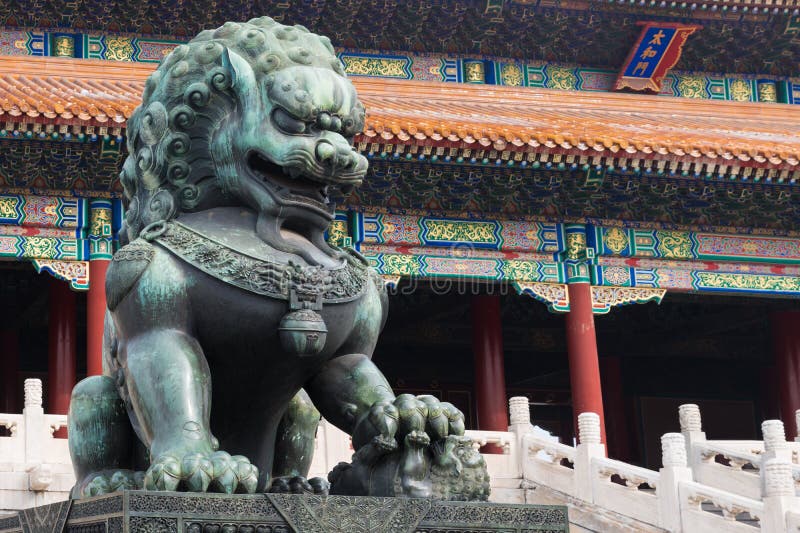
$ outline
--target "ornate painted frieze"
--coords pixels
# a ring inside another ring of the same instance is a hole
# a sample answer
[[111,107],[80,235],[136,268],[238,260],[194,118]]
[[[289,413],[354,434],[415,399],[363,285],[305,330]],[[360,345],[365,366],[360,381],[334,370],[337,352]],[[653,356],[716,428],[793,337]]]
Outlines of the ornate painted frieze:
[[74,261],[88,260],[88,243],[85,239],[44,237],[38,236],[0,235],[0,257],[18,259],[48,259]]
[[434,249],[420,250],[428,253],[411,253],[407,250],[386,249],[379,246],[364,245],[360,251],[380,274],[386,276],[398,276],[427,279],[442,278],[469,280],[476,279],[491,281],[506,281],[563,283],[565,278],[563,265],[553,262],[518,259],[509,259],[474,256],[470,257],[461,256]]
[[35,259],[32,263],[38,273],[46,272],[56,278],[70,283],[71,288],[75,290],[88,290],[90,281],[89,277],[90,273],[88,261],[63,261],[40,259]]
[[697,290],[727,292],[740,292],[770,294],[796,296],[800,296],[800,276],[792,276],[734,273],[716,272],[692,272],[693,284]]
[[546,304],[551,311],[556,312],[569,312],[569,294],[567,285],[563,284],[532,282],[515,282],[514,285],[518,293],[526,295],[531,297]]
[[701,233],[694,234],[696,257],[700,259],[710,258],[782,263],[800,264],[800,239],[752,236],[720,235]]
[[610,255],[626,257],[649,257],[666,259],[765,262],[779,264],[800,264],[800,238],[791,238],[750,235],[721,234],[689,231],[645,230],[611,227],[595,227],[592,233],[593,242],[597,255]]
[[[613,89],[617,74],[612,68],[589,68],[567,63],[518,60],[491,56],[471,57],[458,54],[395,52],[385,52],[368,49],[341,48],[338,54],[348,75],[353,76],[468,83],[485,83],[518,87],[534,87],[581,91],[609,91]],[[186,41],[179,39],[159,39],[141,36],[83,33],[27,31],[12,29],[0,29],[0,55],[22,55],[64,57],[118,61],[157,63],[176,47]],[[800,97],[793,98],[793,82],[767,76],[750,77],[704,73],[699,71],[671,72],[663,77],[659,94],[667,96],[723,100],[800,103]],[[625,53],[621,47],[619,57]]]
[[[49,196],[27,195],[0,193],[0,224],[7,225],[49,228],[80,229],[86,225],[87,219],[88,204],[87,200],[78,198],[66,198]],[[81,235],[73,232],[73,237],[80,237]]]
[[344,52],[338,55],[344,66],[345,71],[348,75],[355,76],[360,76],[403,79],[413,79],[413,75],[410,69],[413,60],[407,56],[392,56],[372,54],[363,54],[351,52]]
[[85,238],[88,214],[88,203],[87,199],[1,193],[0,198],[0,252],[0,257],[23,259],[40,259],[70,261],[80,261],[88,259],[88,243]]
[[[400,214],[374,211],[338,213],[331,233],[339,243],[346,238],[367,257],[373,267],[384,276],[429,279],[439,278],[508,281],[520,284],[588,282],[597,287],[691,291],[723,290],[784,294],[791,294],[793,280],[800,280],[799,239],[759,236],[718,234],[687,231],[643,229],[575,224],[550,224],[534,221],[485,220],[453,217],[430,217],[414,213]],[[347,220],[353,221],[355,233],[350,236]],[[722,277],[708,277],[712,273],[725,273]],[[607,312],[609,307],[603,304],[599,312]]]
[[118,200],[18,194],[12,194],[7,191],[0,193],[0,258],[31,261],[38,272],[47,272],[55,277],[69,282],[74,290],[85,290],[89,288],[89,259],[110,259],[115,247],[114,233],[121,223],[121,206]]
[[609,312],[611,308],[616,306],[652,302],[660,303],[666,293],[665,289],[638,288],[622,287],[609,287],[591,286],[593,310],[594,314],[605,314]]
[[[669,264],[648,268],[640,266],[600,265],[593,267],[593,283],[599,286],[632,287],[639,288],[655,288],[680,291],[746,293],[765,295],[800,295],[800,273],[796,267],[778,268],[771,272],[767,268],[759,269],[757,265],[723,263],[705,264],[692,264],[689,268]],[[654,261],[650,264],[658,265],[659,261]],[[710,266],[720,270],[709,270]]]
[[386,213],[367,212],[357,214],[357,221],[364,243],[422,246],[481,248],[500,250],[555,253],[560,250],[563,237],[560,225],[529,221],[499,220],[472,220],[459,218],[407,215]]

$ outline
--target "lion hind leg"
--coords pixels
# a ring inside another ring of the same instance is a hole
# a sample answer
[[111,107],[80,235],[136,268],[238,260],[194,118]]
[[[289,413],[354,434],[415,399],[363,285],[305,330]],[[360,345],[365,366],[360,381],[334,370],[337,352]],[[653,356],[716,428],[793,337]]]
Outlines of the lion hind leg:
[[73,388],[68,418],[69,448],[77,482],[72,492],[72,498],[88,497],[124,489],[141,488],[143,473],[133,470],[133,449],[136,439],[123,401],[119,395],[114,381],[106,376],[92,376],[81,381]]
[[320,419],[320,414],[305,391],[301,389],[291,400],[278,426],[272,472],[272,484],[269,490],[273,492],[306,492],[320,494],[327,494],[328,484],[326,480],[319,478],[306,480],[313,458],[316,433]]

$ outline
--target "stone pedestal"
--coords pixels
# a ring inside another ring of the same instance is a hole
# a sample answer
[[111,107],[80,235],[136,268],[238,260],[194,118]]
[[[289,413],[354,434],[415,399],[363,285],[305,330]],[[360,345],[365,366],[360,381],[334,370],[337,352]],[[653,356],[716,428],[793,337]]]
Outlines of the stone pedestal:
[[434,501],[417,499],[333,496],[326,497],[282,494],[230,495],[127,491],[79,501],[59,503],[20,511],[17,516],[0,519],[0,533],[178,533],[325,533],[342,532],[353,533],[460,532],[568,532],[567,508],[563,506],[548,506]]

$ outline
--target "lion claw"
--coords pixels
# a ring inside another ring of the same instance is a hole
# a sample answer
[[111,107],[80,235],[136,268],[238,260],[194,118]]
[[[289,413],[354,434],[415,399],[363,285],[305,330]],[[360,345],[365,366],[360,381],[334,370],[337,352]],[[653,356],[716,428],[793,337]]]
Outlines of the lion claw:
[[383,435],[377,435],[372,439],[372,443],[375,449],[383,453],[389,453],[395,451],[398,447],[398,443],[394,438]]
[[104,470],[104,471],[93,473],[88,476],[73,489],[73,498],[82,498],[102,495],[123,490],[132,490],[141,489],[143,485],[143,473],[129,470]]
[[255,493],[258,477],[258,469],[242,456],[233,456],[223,451],[209,453],[198,452],[189,453],[180,460],[174,455],[164,454],[154,461],[145,475],[144,486],[146,490],[167,491],[183,490],[191,492],[204,492],[211,491],[229,494],[237,493]]
[[301,476],[287,477],[274,478],[267,492],[272,493],[304,494],[327,495],[331,486],[326,479],[318,477],[307,479]]
[[421,431],[411,431],[406,437],[406,441],[408,445],[410,445],[423,448],[429,446],[431,441],[429,436],[425,432]]

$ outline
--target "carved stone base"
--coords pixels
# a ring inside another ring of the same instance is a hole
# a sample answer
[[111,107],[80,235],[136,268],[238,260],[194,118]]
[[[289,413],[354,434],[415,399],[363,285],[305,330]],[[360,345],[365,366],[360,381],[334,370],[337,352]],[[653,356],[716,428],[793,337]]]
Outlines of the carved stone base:
[[562,506],[547,506],[435,501],[418,499],[270,494],[252,495],[229,495],[126,491],[94,498],[71,502],[64,502],[20,511],[17,516],[0,519],[0,533],[289,533],[293,532],[314,533],[373,533],[564,532],[568,531],[567,508]]

